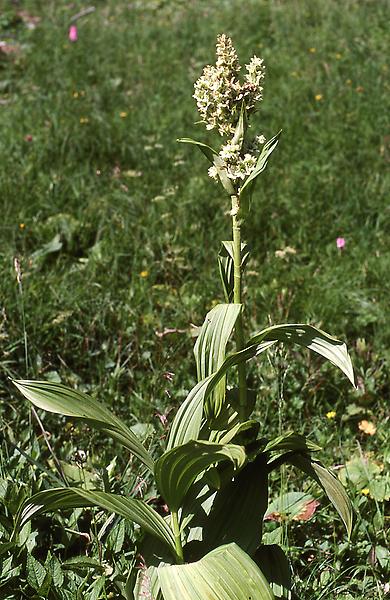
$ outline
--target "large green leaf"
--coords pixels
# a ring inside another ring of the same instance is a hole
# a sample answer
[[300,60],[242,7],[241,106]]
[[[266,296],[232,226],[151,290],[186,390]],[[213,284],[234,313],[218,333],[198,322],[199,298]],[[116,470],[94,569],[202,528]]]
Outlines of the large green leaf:
[[263,452],[275,452],[288,450],[293,451],[318,451],[322,448],[315,444],[301,435],[293,432],[289,432],[266,442]]
[[169,547],[174,556],[176,556],[175,543],[173,533],[167,523],[152,507],[141,500],[119,496],[115,494],[97,491],[89,491],[79,488],[54,488],[37,493],[25,501],[21,508],[16,529],[21,528],[28,520],[37,515],[46,512],[61,509],[96,506],[117,514],[138,524],[144,530],[155,536]]
[[274,600],[274,596],[263,574],[251,558],[236,544],[232,543],[215,549],[197,562],[184,565],[175,565],[159,567],[158,574],[163,594],[165,600]]
[[172,511],[177,511],[180,507],[187,492],[194,481],[206,468],[215,463],[230,460],[237,470],[244,465],[246,458],[245,450],[240,446],[231,444],[223,445],[215,444],[205,441],[197,441],[193,440],[164,453],[155,463],[155,476],[158,489]]
[[[226,354],[226,347],[238,317],[242,308],[241,304],[218,304],[207,314],[194,348],[194,353],[196,362],[198,381],[200,381],[217,371],[224,361]],[[212,392],[213,400],[218,404],[222,404],[225,397],[226,387],[226,376],[223,376]]]
[[270,340],[297,344],[305,347],[319,354],[336,366],[346,375],[353,385],[355,385],[355,380],[351,360],[345,344],[321,330],[310,325],[300,324],[282,324],[267,328],[251,337],[246,346],[255,345],[266,340]]
[[242,422],[237,421],[236,423],[232,422],[232,425],[228,422],[224,431],[220,431],[212,430],[209,440],[223,444],[230,443],[231,441],[245,446],[254,442],[257,438],[260,427],[260,423],[253,419]]
[[198,377],[199,381],[218,370],[225,358],[226,346],[231,334],[238,316],[242,308],[242,304],[235,304],[218,304],[207,314],[194,348]]
[[217,492],[213,501],[211,509],[203,524],[203,541],[208,550],[227,543],[235,542],[251,556],[261,543],[263,518],[268,506],[268,473],[264,455],[260,455],[254,461],[247,464],[230,482]]
[[255,553],[254,560],[263,572],[273,591],[277,599],[292,600],[291,585],[292,587],[291,572],[288,560],[282,549],[276,544],[270,545],[262,545]]
[[[218,257],[219,270],[224,292],[226,302],[230,303],[233,301],[234,291],[234,273],[233,250],[233,241],[223,241]],[[241,243],[241,269],[244,270],[250,254],[246,243]]]
[[[253,344],[249,347],[228,356],[216,373],[197,383],[179,409],[174,419],[168,440],[167,447],[168,450],[172,448],[183,444],[190,440],[198,439],[202,421],[204,402],[224,375],[225,375],[229,368],[256,356],[267,350],[276,341],[266,341],[258,344]],[[211,406],[212,413],[211,417],[214,418],[218,416],[222,409],[223,405]]]
[[201,427],[203,412],[203,407],[204,399],[207,393],[208,389],[212,390],[213,375],[202,381],[197,383],[189,393],[186,399],[181,405],[176,414],[172,424],[167,442],[167,451],[183,444],[189,441],[198,439]]
[[313,478],[323,489],[331,502],[339,514],[347,530],[348,536],[351,534],[353,521],[353,511],[351,502],[343,486],[337,478],[327,469],[317,461],[312,460],[310,456],[297,453],[289,453],[284,456],[284,461],[295,466]]
[[86,421],[108,433],[126,447],[148,467],[152,470],[154,463],[153,459],[133,432],[117,417],[113,414],[103,405],[83,392],[77,391],[58,383],[43,381],[19,380],[13,382],[23,395],[36,406],[49,412],[60,414],[82,419]]
[[345,344],[312,326],[301,324],[285,324],[270,327],[252,336],[243,350],[233,353],[226,358],[218,370],[212,375],[201,381],[193,388],[180,408],[174,420],[168,441],[168,450],[189,440],[198,438],[201,426],[204,407],[210,420],[218,417],[223,407],[223,403],[219,402],[209,403],[205,407],[205,402],[215,387],[228,370],[231,367],[248,360],[260,354],[277,342],[295,343],[308,348],[325,357],[342,371],[354,385],[354,375],[351,361]]

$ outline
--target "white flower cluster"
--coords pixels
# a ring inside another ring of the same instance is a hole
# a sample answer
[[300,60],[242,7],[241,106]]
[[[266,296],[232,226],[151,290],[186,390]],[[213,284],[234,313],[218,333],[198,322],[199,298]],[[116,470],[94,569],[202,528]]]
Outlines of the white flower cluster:
[[[222,165],[226,170],[226,174],[232,181],[236,182],[241,179],[244,179],[251,174],[256,165],[258,153],[262,144],[266,141],[264,135],[258,135],[255,139],[251,148],[249,148],[250,152],[247,152],[242,155],[240,151],[240,146],[231,141],[224,145],[219,152],[219,156],[222,160]],[[218,179],[218,172],[215,166],[209,168],[208,173],[211,178]]]
[[247,71],[244,83],[240,83],[238,77],[240,67],[237,55],[230,38],[224,34],[217,37],[216,54],[217,58],[215,66],[206,66],[201,77],[195,83],[193,96],[197,103],[198,110],[207,129],[217,128],[221,135],[229,135],[233,133],[239,116],[242,101],[244,100],[247,112],[253,111],[256,103],[262,99],[262,88],[260,83],[264,77],[265,68],[262,59],[254,56],[246,67]]
[[[263,60],[254,55],[247,66],[244,82],[240,83],[238,76],[241,68],[239,64],[237,55],[230,38],[223,34],[217,37],[216,54],[217,59],[215,66],[206,66],[201,77],[196,81],[194,97],[197,103],[198,110],[207,129],[217,129],[222,136],[233,136],[240,114],[242,102],[244,102],[247,115],[253,111],[257,102],[262,99],[262,89],[261,83],[264,78],[265,69]],[[231,139],[220,149],[221,168],[225,168],[228,178],[237,183],[249,176],[255,167],[260,148],[265,141],[264,135],[258,135],[250,145],[246,144],[244,148]],[[208,172],[210,177],[218,179],[218,169],[213,165]]]
[[[253,154],[246,153],[241,157],[240,150],[240,146],[229,142],[221,148],[219,155],[223,162],[223,166],[226,170],[226,174],[231,180],[235,181],[246,178],[251,173],[255,166],[257,159]],[[215,179],[219,178],[216,166],[211,166],[208,172],[209,176]]]
[[245,76],[247,82],[247,86],[251,86],[252,92],[251,94],[248,94],[247,101],[247,110],[254,108],[255,103],[262,100],[262,94],[263,88],[260,84],[264,78],[265,74],[265,68],[263,59],[253,56],[250,61],[249,65],[246,65],[247,73]]

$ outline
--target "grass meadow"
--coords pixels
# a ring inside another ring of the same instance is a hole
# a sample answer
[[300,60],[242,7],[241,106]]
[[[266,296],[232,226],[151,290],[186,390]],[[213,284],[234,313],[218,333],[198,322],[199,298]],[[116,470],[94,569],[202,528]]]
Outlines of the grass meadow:
[[[0,373],[1,435],[0,598],[110,598],[117,598],[113,575],[124,572],[132,554],[132,528],[123,523],[123,538],[98,537],[95,522],[79,515],[50,515],[35,520],[27,537],[28,554],[7,547],[13,518],[21,498],[49,484],[54,470],[53,458],[27,404],[9,382],[9,378],[35,378],[61,382],[99,397],[148,440],[154,430],[163,439],[165,417],[170,421],[196,380],[192,325],[201,325],[207,311],[223,299],[218,274],[217,255],[221,240],[230,239],[229,209],[219,187],[207,176],[207,165],[196,150],[175,140],[189,136],[212,144],[217,135],[199,126],[192,88],[204,65],[213,63],[217,33],[230,34],[243,64],[255,53],[264,58],[267,70],[262,107],[254,119],[257,129],[268,138],[283,128],[280,144],[256,189],[251,217],[243,232],[252,252],[245,283],[246,327],[250,331],[281,322],[311,323],[348,342],[359,386],[355,392],[333,368],[301,351],[279,349],[251,366],[250,377],[258,393],[258,410],[264,428],[277,434],[281,427],[302,433],[321,446],[320,459],[335,467],[348,489],[356,514],[351,541],[347,540],[339,520],[315,486],[310,487],[289,469],[273,482],[273,501],[282,490],[311,493],[321,503],[311,518],[296,518],[286,513],[265,523],[270,540],[277,528],[290,557],[298,599],[384,599],[389,592],[386,507],[390,497],[389,455],[390,271],[390,178],[388,1],[384,0],[245,0],[145,1],[97,0],[92,11],[77,20],[78,41],[67,39],[71,18],[89,5],[80,1],[0,1]],[[88,453],[82,477],[99,478],[110,460],[123,475],[110,483],[130,494],[138,476],[112,442],[62,417],[41,414],[55,456],[61,462],[73,459],[76,449]],[[33,575],[46,560],[49,552],[65,564],[62,591],[42,591]],[[90,562],[72,570],[72,559],[89,556]],[[76,481],[81,471],[73,461],[67,477]],[[102,589],[93,586],[104,562]],[[335,245],[339,236],[346,241],[342,250]],[[145,481],[145,495],[156,493]]]

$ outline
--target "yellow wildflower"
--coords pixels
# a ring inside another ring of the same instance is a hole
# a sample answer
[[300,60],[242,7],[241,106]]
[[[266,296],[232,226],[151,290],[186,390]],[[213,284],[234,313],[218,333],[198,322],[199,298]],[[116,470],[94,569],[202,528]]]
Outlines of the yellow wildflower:
[[310,49],[309,47],[309,52],[313,54],[316,53],[316,49],[315,47],[311,47]]
[[76,91],[74,92],[73,93],[73,98],[75,98],[75,99],[79,97],[79,93]]
[[124,111],[121,111],[119,116],[121,116],[119,117],[123,119],[126,118],[128,115],[128,113]]
[[326,413],[326,415],[327,419],[331,420],[335,418],[336,416],[336,412],[333,410]]
[[362,494],[367,496],[370,492],[369,488],[365,487],[367,488],[363,488],[360,492]]
[[25,223],[19,223],[19,229],[23,230],[25,227]]
[[323,95],[321,94],[316,94],[315,96],[315,100],[317,101],[321,101],[323,99]]
[[147,278],[149,276],[149,272],[148,270],[144,270],[142,271],[141,271],[139,275],[140,275],[141,278]]
[[85,124],[89,122],[89,118],[85,117],[81,117],[80,120],[80,124]]

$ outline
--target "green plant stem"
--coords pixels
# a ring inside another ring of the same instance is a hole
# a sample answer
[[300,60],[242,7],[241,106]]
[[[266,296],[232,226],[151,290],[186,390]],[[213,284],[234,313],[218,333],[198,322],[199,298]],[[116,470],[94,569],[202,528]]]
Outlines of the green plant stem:
[[[239,196],[232,196],[232,210],[233,250],[234,280],[234,290],[233,299],[234,303],[242,304],[242,273],[241,250],[241,224],[237,215],[239,208]],[[247,396],[246,369],[244,361],[238,365],[239,401],[239,417],[242,422],[246,419]],[[244,346],[244,334],[243,329],[242,310],[236,321],[235,331],[237,351],[241,350]]]
[[179,564],[184,562],[183,550],[181,541],[181,537],[177,511],[172,511],[171,515],[172,517],[172,528],[174,533],[177,558],[177,561]]

